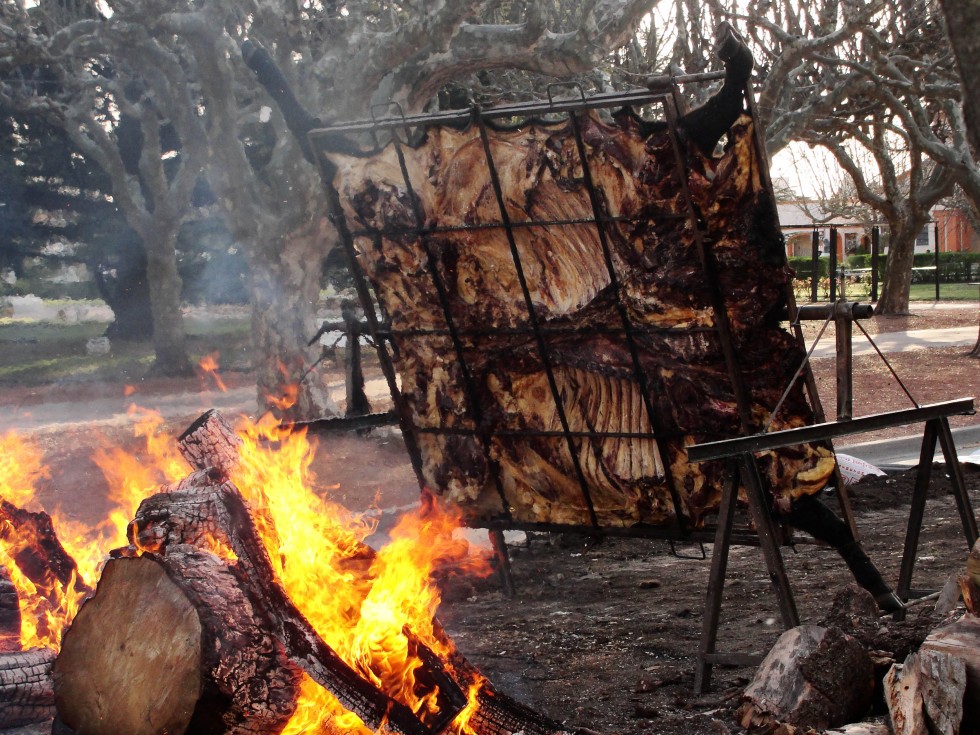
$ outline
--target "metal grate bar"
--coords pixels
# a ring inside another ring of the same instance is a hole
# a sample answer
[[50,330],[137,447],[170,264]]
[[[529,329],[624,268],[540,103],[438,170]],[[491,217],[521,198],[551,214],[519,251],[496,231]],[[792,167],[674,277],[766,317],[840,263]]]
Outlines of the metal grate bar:
[[[435,234],[444,234],[501,229],[505,227],[504,222],[490,222],[454,225],[442,225],[430,227],[421,226],[413,227],[392,227],[385,230],[380,233],[386,236],[408,235],[414,237]],[[606,223],[620,223],[643,222],[645,218],[618,216],[619,217],[587,218],[577,218],[550,220],[531,220],[511,221],[510,226],[514,229],[584,225],[590,225],[597,222]],[[686,215],[665,212],[656,214],[659,219],[686,219]],[[355,237],[375,234],[376,230],[357,230],[353,232]]]
[[[420,235],[419,241],[425,253],[428,267],[437,293],[459,366],[463,374],[464,390],[469,405],[468,410],[475,429],[472,433],[476,434],[482,424],[480,407],[475,382],[465,357],[464,349],[453,318],[447,289],[440,276],[436,257],[427,238]],[[396,134],[393,139],[400,168],[412,206],[414,216],[420,228],[424,220],[421,204],[411,181],[400,140]],[[488,466],[494,469],[493,475],[504,514],[509,516],[509,508],[496,462],[492,458],[489,443],[481,439],[482,450]]]
[[505,224],[507,239],[528,314],[528,318],[532,328],[555,405],[557,415],[563,431],[575,473],[587,507],[591,524],[598,529],[599,525],[593,502],[578,454],[576,444],[571,434],[563,400],[560,393],[544,335],[541,331],[539,322],[527,282],[513,229],[509,225],[509,218],[498,173],[493,158],[486,124],[481,115],[479,108],[474,108],[473,114],[479,126],[480,136],[487,162],[492,187],[502,220]]
[[[646,372],[642,366],[631,319],[623,299],[623,291],[614,263],[606,229],[599,219],[603,209],[596,190],[579,121],[574,112],[570,112],[569,117],[582,169],[584,181],[595,221],[596,228],[617,311],[621,322],[633,369],[633,374],[641,393],[644,408],[654,433],[666,484],[674,509],[675,517],[674,522],[682,530],[686,525],[680,497],[670,467],[670,460],[667,447],[661,440],[665,432],[652,401]],[[598,462],[602,462],[601,449],[592,441]]]

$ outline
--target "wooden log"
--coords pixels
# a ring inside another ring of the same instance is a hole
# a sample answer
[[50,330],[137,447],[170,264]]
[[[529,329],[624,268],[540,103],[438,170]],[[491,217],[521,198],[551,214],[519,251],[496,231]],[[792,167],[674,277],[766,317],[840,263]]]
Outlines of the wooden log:
[[21,647],[20,641],[21,621],[18,594],[5,567],[0,566],[0,653],[20,651]]
[[55,658],[55,652],[47,649],[33,649],[10,653],[0,653],[0,729],[7,729],[46,721],[52,719],[55,710],[52,677],[52,668]]
[[152,496],[142,502],[128,531],[131,543],[137,548],[166,556],[174,545],[189,544],[208,549],[215,541],[233,551],[237,558],[235,568],[249,599],[266,621],[267,625],[293,662],[309,674],[311,678],[334,694],[344,707],[358,715],[370,729],[376,730],[384,725],[407,735],[425,735],[428,731],[408,707],[395,701],[359,675],[326,644],[292,602],[278,580],[272,564],[251,520],[249,507],[240,494],[229,482],[218,485]]
[[884,680],[884,694],[894,735],[954,735],[959,732],[963,711],[963,702],[965,687],[965,667],[963,661],[955,656],[939,651],[922,651],[907,656],[904,664],[896,664],[889,671]]
[[159,733],[225,733],[234,734],[279,732],[294,712],[300,675],[266,628],[263,616],[250,605],[244,586],[231,569],[215,556],[189,546],[172,546],[165,557],[148,554],[134,558],[113,559],[107,562],[95,595],[83,605],[67,634],[54,668],[55,701],[60,719],[71,729],[91,735],[155,735]]
[[199,416],[178,438],[179,451],[192,467],[199,470],[211,467],[219,470],[225,479],[229,478],[239,460],[239,452],[242,442],[231,427],[216,410],[212,409]]
[[[332,670],[340,658],[323,643],[288,598],[274,577],[271,565],[251,522],[244,522],[249,511],[263,513],[262,509],[250,509],[229,479],[233,471],[241,441],[217,411],[211,410],[199,417],[179,438],[181,454],[197,471],[177,485],[167,488],[173,495],[167,499],[155,496],[143,502],[130,529],[132,543],[160,549],[171,543],[202,543],[220,527],[219,534],[239,556],[244,558],[261,596],[281,601],[275,605],[289,618],[281,626],[282,640],[288,641],[291,634],[299,636],[298,649],[320,651]],[[528,735],[554,735],[563,731],[559,724],[544,717],[494,689],[448,640],[438,621],[433,620],[437,633],[454,653],[447,669],[430,666],[429,677],[437,683],[446,705],[455,704],[472,682],[481,679],[486,681],[478,696],[481,705],[470,721],[473,731],[486,735],[507,735],[520,731]],[[389,707],[388,721],[397,729],[408,731],[419,726],[418,720],[397,703],[365,691],[360,681],[355,685],[345,672],[340,682],[323,670],[315,655],[303,654],[297,662],[317,681],[335,694],[344,706],[358,714],[369,726],[382,707]],[[358,544],[357,554],[348,560],[351,573],[366,573],[377,552],[365,544]],[[453,717],[454,707],[436,721],[426,723],[437,731]],[[264,523],[273,533],[276,527],[270,514],[264,514]],[[193,519],[216,518],[218,522],[202,523]]]
[[7,545],[9,554],[23,574],[44,592],[58,583],[63,589],[73,584],[76,590],[88,589],[78,577],[77,565],[58,540],[50,516],[44,512],[32,512],[19,508],[5,500],[0,500],[0,537]]
[[744,694],[739,716],[743,727],[779,722],[820,730],[843,725],[861,718],[870,706],[874,686],[872,661],[860,643],[834,629],[806,624],[786,631],[766,656]]
[[922,644],[919,653],[933,652],[944,653],[962,660],[965,667],[965,689],[963,719],[965,724],[976,727],[980,726],[980,619],[968,613],[952,624],[933,631]]

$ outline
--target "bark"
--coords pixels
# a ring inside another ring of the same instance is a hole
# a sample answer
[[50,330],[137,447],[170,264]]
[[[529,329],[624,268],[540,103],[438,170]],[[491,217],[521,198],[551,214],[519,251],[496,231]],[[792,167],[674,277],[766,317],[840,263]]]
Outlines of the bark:
[[20,641],[21,621],[18,594],[10,579],[8,572],[4,567],[0,565],[0,654],[7,652],[20,651],[21,647]]
[[32,649],[27,651],[12,653],[0,653],[0,730],[43,722],[52,718],[55,712],[52,670],[56,653],[46,649]]
[[54,670],[56,703],[61,720],[74,731],[102,735],[154,735],[161,732],[232,733],[237,734],[279,732],[294,711],[300,675],[265,629],[262,615],[251,606],[239,578],[219,558],[191,547],[169,547],[165,558],[149,554],[136,558],[118,558],[107,562],[94,597],[84,604],[65,637]]
[[188,357],[183,319],[181,311],[181,292],[182,282],[177,270],[176,245],[179,223],[157,219],[143,234],[143,241],[147,254],[147,276],[152,317],[155,360],[149,371],[151,375],[176,377],[194,375],[194,370]]
[[889,250],[886,260],[883,288],[875,308],[875,314],[896,315],[909,315],[909,296],[911,282],[915,241],[918,234],[928,221],[927,215],[907,215],[889,219],[890,231]]
[[834,629],[808,625],[797,627],[785,632],[766,656],[744,693],[744,702],[739,714],[742,726],[747,728],[766,723],[779,722],[821,730],[840,726],[861,718],[870,706],[874,689],[873,666],[870,658],[860,643]]
[[946,23],[946,29],[960,73],[960,79],[963,89],[962,106],[971,145],[976,157],[980,157],[980,78],[976,73],[976,61],[980,56],[980,36],[975,32],[980,25],[980,4],[975,0],[940,0]]
[[307,344],[316,327],[316,306],[319,300],[322,267],[328,248],[319,227],[312,232],[290,233],[278,239],[274,245],[259,252],[253,250],[250,260],[253,353],[257,380],[258,405],[271,406],[283,421],[300,421],[335,416],[340,413],[319,374],[310,370],[318,357],[318,345],[311,346]]

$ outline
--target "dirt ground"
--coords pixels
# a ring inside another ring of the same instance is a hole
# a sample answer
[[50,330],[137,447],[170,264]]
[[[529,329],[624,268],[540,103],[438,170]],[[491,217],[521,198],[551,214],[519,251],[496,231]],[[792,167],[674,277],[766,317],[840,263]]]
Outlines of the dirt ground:
[[[498,688],[563,723],[605,733],[719,735],[740,729],[732,716],[752,669],[715,668],[712,691],[695,697],[692,686],[711,551],[696,544],[672,547],[665,541],[630,539],[590,540],[568,535],[534,535],[518,540],[511,549],[516,598],[505,598],[496,579],[448,579],[440,618],[465,655],[488,675]],[[323,435],[313,469],[324,485],[337,485],[331,496],[355,509],[399,507],[417,501],[418,487],[399,435],[389,428],[363,435]],[[105,483],[89,455],[98,443],[133,447],[129,429],[112,426],[37,434],[53,476],[40,493],[43,506],[61,505],[79,520],[95,523],[105,511]],[[720,650],[765,654],[783,628],[759,548],[733,547],[718,639]],[[891,581],[897,578],[913,480],[908,474],[866,481],[855,487],[856,506],[867,549]],[[893,354],[888,358],[922,404],[961,396],[980,397],[980,361],[964,358],[964,347]],[[939,588],[951,572],[963,566],[967,547],[943,471],[936,470],[917,561],[915,587]],[[801,544],[783,551],[803,622],[821,621],[835,592],[851,579],[834,551]],[[855,415],[911,405],[877,358],[855,358]],[[96,395],[118,395],[124,386],[98,384],[67,388],[34,388],[29,395],[13,386],[0,386],[0,408]],[[961,309],[869,322],[869,332],[976,325],[976,310]],[[834,360],[816,362],[815,373],[828,414],[834,411]],[[158,381],[139,386],[142,397],[194,389],[195,382]],[[980,506],[980,471],[967,467],[967,481],[974,507]],[[195,417],[190,415],[165,426],[176,435]],[[225,375],[231,384],[247,384],[248,374]],[[977,417],[956,417],[953,426],[978,422]],[[887,433],[907,435],[908,428]]]
[[[741,730],[733,715],[754,669],[714,667],[712,691],[697,697],[693,691],[696,654],[700,637],[711,550],[694,545],[671,548],[665,540],[615,539],[597,543],[566,536],[536,536],[512,550],[516,598],[507,600],[492,579],[451,586],[440,617],[463,651],[498,687],[567,725],[623,735],[718,735]],[[718,651],[765,654],[784,629],[760,549],[733,546],[722,609]],[[897,580],[914,476],[910,474],[866,481],[854,487],[855,505],[866,548],[889,580]],[[951,572],[962,569],[968,549],[943,472],[937,469],[920,544],[913,587],[938,590]],[[783,552],[802,623],[819,623],[827,613],[836,592],[852,580],[836,553],[824,547],[800,544]],[[980,471],[966,474],[974,508],[980,501]],[[911,619],[929,606],[910,611]],[[888,617],[882,625],[899,626]],[[881,706],[869,716],[882,716]]]

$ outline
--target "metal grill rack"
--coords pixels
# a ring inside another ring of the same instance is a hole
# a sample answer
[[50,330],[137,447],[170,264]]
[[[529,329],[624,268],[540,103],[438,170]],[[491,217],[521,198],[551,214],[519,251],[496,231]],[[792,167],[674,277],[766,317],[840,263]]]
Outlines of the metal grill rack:
[[[722,72],[663,78],[650,89],[510,106],[420,115],[397,114],[311,131],[310,139],[326,183],[332,218],[350,258],[357,291],[391,394],[406,445],[421,486],[425,485],[419,439],[422,434],[472,432],[476,429],[423,427],[416,425],[400,390],[395,365],[401,341],[436,336],[449,339],[461,374],[467,410],[478,427],[480,406],[464,343],[464,334],[450,309],[449,286],[441,279],[429,238],[451,230],[495,228],[505,231],[527,316],[526,336],[532,339],[545,374],[561,428],[559,432],[501,431],[496,435],[559,438],[567,446],[589,518],[585,525],[521,522],[510,517],[499,474],[495,478],[503,509],[501,516],[487,521],[507,587],[511,581],[501,534],[504,529],[574,532],[597,536],[624,536],[715,543],[696,687],[706,688],[712,663],[746,664],[748,657],[714,651],[729,544],[733,543],[761,545],[777,594],[784,624],[789,628],[799,621],[779,547],[783,534],[770,513],[768,488],[750,449],[718,443],[710,457],[697,455],[698,446],[690,449],[691,462],[727,458],[729,470],[716,525],[696,528],[685,519],[679,494],[668,466],[664,431],[658,426],[650,375],[642,369],[637,344],[637,331],[651,328],[633,322],[620,295],[620,284],[606,230],[619,219],[603,216],[577,115],[589,109],[648,108],[665,120],[684,201],[684,217],[693,234],[714,317],[713,333],[721,349],[740,419],[742,442],[758,432],[751,418],[749,396],[737,358],[724,299],[717,278],[718,266],[703,224],[687,190],[684,155],[676,124],[685,107],[677,85],[721,79]],[[515,234],[519,228],[584,226],[595,227],[620,323],[614,331],[629,352],[633,377],[641,392],[653,433],[586,432],[571,430],[547,341],[553,329],[537,315]],[[334,170],[328,152],[349,149],[353,138],[378,150],[390,143],[394,146],[415,221],[394,233],[419,240],[446,324],[445,329],[393,329],[367,275],[358,263],[354,240],[365,233],[352,231],[332,182]],[[548,221],[511,221],[489,141],[489,126],[541,117],[565,119],[572,131],[592,212],[591,217]],[[428,228],[405,161],[404,148],[429,126],[462,127],[476,125],[487,161],[487,176],[499,209],[499,221],[455,228]],[[579,461],[579,443],[616,437],[657,442],[674,511],[670,525],[604,526],[597,516],[588,482]],[[956,460],[946,416],[972,411],[972,400],[915,409],[898,417],[880,416],[870,425],[851,424],[855,432],[921,421],[928,422],[923,451],[939,437],[949,462]],[[826,423],[808,364],[804,366],[803,377],[816,422],[806,440],[825,441],[843,433],[835,422]],[[744,528],[732,525],[739,485],[747,489],[752,527]],[[961,484],[957,495],[968,543],[976,540],[976,524]],[[756,127],[754,145],[775,220],[775,204],[760,133]],[[787,313],[799,345],[804,346],[791,287],[786,288]],[[917,541],[922,509],[913,503],[913,522],[917,524],[914,539],[906,540],[906,555]],[[766,435],[774,447],[800,443],[798,439],[779,444],[780,431]],[[853,526],[843,486],[837,474],[844,513]],[[903,564],[903,581],[911,581],[911,563]],[[754,118],[753,97],[749,88],[745,99]],[[486,329],[480,335],[493,337],[494,330]],[[928,477],[924,475],[922,502]]]

